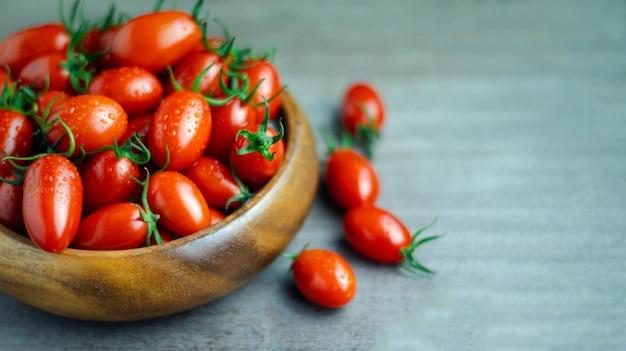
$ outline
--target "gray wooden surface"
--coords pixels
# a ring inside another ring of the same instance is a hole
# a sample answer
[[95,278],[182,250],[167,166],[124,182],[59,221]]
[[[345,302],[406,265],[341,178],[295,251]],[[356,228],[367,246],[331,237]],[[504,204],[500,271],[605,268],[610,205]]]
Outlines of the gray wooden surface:
[[[416,280],[358,258],[341,241],[340,214],[321,197],[290,249],[296,252],[304,243],[336,249],[351,259],[359,279],[358,295],[351,305],[339,311],[320,310],[303,301],[289,281],[287,260],[279,260],[242,289],[213,304],[171,317],[135,323],[101,324],[67,320],[34,310],[0,295],[0,349],[38,350],[69,349],[180,350],[203,349],[281,349],[540,350],[626,350],[626,1],[364,1],[264,2],[251,1],[210,1],[212,12],[229,24],[240,42],[278,46],[277,62],[290,89],[295,93],[316,127],[329,126],[342,91],[351,80],[368,79],[380,88],[388,105],[388,124],[374,160],[385,187],[379,204],[394,211],[414,229],[439,216],[436,229],[449,235],[422,251],[422,259],[439,272],[433,279]],[[5,0],[0,3],[0,34],[4,35],[19,26],[54,18],[57,1]],[[137,1],[120,6],[127,9],[149,7]],[[91,11],[103,5],[91,3]]]

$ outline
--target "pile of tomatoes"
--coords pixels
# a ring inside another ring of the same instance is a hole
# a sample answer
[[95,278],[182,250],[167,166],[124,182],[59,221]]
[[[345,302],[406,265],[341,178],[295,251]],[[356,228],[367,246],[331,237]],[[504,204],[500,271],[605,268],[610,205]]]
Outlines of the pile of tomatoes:
[[[369,157],[372,153],[372,146],[379,137],[385,118],[385,108],[377,91],[369,84],[360,82],[352,85],[347,91],[340,110],[342,130],[341,144],[337,145],[333,139],[328,138],[327,142],[329,149],[325,172],[325,183],[331,198],[345,212],[343,222],[345,238],[352,248],[367,259],[384,264],[400,264],[403,269],[411,274],[418,273],[432,274],[431,270],[420,263],[415,256],[416,250],[424,244],[436,239],[439,235],[425,237],[421,236],[432,224],[418,229],[413,235],[400,220],[388,211],[375,206],[380,190],[380,180],[370,161],[354,148],[359,145]],[[295,284],[305,297],[314,303],[324,307],[333,308],[342,307],[352,300],[356,292],[356,277],[348,261],[333,251],[322,249],[306,249],[298,254],[290,256],[294,261],[292,267]]]
[[162,0],[154,11],[134,17],[116,13],[114,6],[102,19],[88,20],[83,17],[80,1],[64,11],[59,22],[26,28],[7,37],[0,44],[0,204],[0,223],[16,231],[27,233],[36,245],[46,251],[59,252],[68,247],[97,250],[126,249],[160,243],[191,234],[222,220],[227,213],[242,205],[277,172],[284,156],[283,128],[278,119],[282,90],[279,73],[266,55],[258,55],[248,48],[237,47],[231,35],[212,37],[207,35],[208,20],[203,17],[203,0],[199,0],[191,12],[161,9]]

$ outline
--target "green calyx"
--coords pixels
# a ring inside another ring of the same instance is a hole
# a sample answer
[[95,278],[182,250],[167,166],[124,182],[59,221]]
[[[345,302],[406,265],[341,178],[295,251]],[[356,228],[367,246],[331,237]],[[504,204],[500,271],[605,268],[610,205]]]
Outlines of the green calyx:
[[[202,31],[202,44],[206,51],[215,53],[221,58],[226,58],[230,55],[234,48],[235,38],[228,36],[226,42],[225,42],[217,48],[213,48],[209,46],[208,40],[207,21],[203,21],[199,23]],[[228,33],[225,28],[225,33]]]
[[269,104],[267,100],[265,100],[265,112],[263,120],[255,134],[247,130],[240,130],[237,134],[237,138],[241,136],[248,140],[248,145],[242,148],[236,150],[237,155],[244,155],[256,152],[260,153],[267,161],[273,161],[275,155],[270,151],[270,147],[274,144],[279,142],[284,136],[284,127],[281,121],[278,135],[272,136],[267,135],[267,131],[269,120]]
[[369,158],[371,158],[373,154],[373,146],[380,137],[379,127],[376,124],[376,119],[370,115],[365,106],[361,102],[354,103],[360,111],[365,117],[367,121],[366,123],[358,124],[356,125],[355,136],[358,141],[362,144],[365,149],[366,155]]
[[163,244],[164,242],[158,230],[157,223],[159,219],[159,215],[152,212],[149,205],[147,198],[149,182],[150,178],[150,172],[146,167],[146,179],[142,181],[133,177],[133,180],[143,187],[141,197],[142,206],[138,206],[142,220],[146,223],[148,227],[145,244],[146,246],[150,246],[152,237],[154,237],[156,243],[159,245]]
[[[2,87],[2,91],[0,94],[0,109],[9,110],[21,113],[27,116],[34,116],[37,111],[37,107],[36,103],[37,95],[33,90],[26,86],[20,86],[18,82],[9,83],[7,78]],[[7,74],[10,75],[10,70],[6,66]]]
[[337,142],[334,135],[327,129],[321,129],[320,133],[327,147],[327,156],[339,149],[350,149],[354,146],[354,141],[350,135],[346,131],[342,131],[340,135],[340,140]]
[[70,82],[74,91],[81,94],[85,94],[88,90],[95,70],[88,67],[90,64],[103,55],[102,53],[88,55],[81,52],[78,49],[81,44],[83,39],[89,27],[82,25],[77,31],[73,33],[66,54],[66,60],[61,63],[61,67],[68,71]]
[[413,236],[410,245],[401,249],[401,253],[404,258],[400,267],[406,272],[412,274],[434,274],[434,271],[433,271],[422,264],[415,258],[415,254],[418,248],[427,243],[443,236],[444,235],[435,235],[422,238],[419,236],[433,226],[437,220],[436,217],[432,223],[417,230]]
[[151,154],[149,150],[145,145],[137,134],[133,134],[121,147],[115,138],[113,144],[105,146],[91,152],[87,152],[81,147],[80,154],[75,163],[79,163],[87,156],[89,156],[112,150],[116,158],[119,159],[125,158],[137,165],[142,166],[148,164],[151,159]]
[[225,211],[228,212],[232,209],[233,204],[237,204],[237,208],[241,206],[251,199],[254,195],[245,184],[244,185],[236,174],[234,170],[232,170],[232,175],[239,189],[239,193],[229,198],[225,204]]

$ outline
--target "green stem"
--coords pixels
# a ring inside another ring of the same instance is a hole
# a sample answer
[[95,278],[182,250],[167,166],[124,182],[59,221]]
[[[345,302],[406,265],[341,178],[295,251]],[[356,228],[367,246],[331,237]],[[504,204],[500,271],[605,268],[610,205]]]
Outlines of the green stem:
[[158,230],[157,223],[159,219],[159,215],[152,212],[149,205],[147,197],[148,193],[148,189],[150,178],[150,172],[146,167],[146,179],[142,181],[133,177],[133,180],[143,187],[141,196],[141,200],[143,208],[138,206],[141,216],[145,223],[147,224],[148,228],[146,235],[146,246],[150,246],[152,237],[154,236],[155,242],[159,245],[163,244],[163,240]]
[[427,243],[442,237],[444,235],[435,235],[423,238],[420,238],[420,235],[432,227],[436,223],[437,219],[436,217],[431,224],[420,228],[414,233],[410,245],[401,249],[401,253],[404,258],[401,265],[402,269],[411,274],[421,273],[430,274],[434,274],[434,271],[420,263],[415,257],[417,249]]

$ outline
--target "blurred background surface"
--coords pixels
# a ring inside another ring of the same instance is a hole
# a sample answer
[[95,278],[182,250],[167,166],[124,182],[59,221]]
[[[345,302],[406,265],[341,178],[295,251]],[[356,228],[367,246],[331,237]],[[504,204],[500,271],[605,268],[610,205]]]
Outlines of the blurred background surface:
[[[392,210],[414,229],[439,217],[435,230],[448,236],[424,248],[420,258],[438,272],[432,279],[413,280],[394,269],[371,264],[355,255],[341,240],[341,214],[321,196],[288,251],[297,251],[304,243],[337,250],[351,259],[358,276],[358,295],[351,305],[339,311],[320,310],[304,301],[290,283],[287,260],[279,260],[243,288],[212,304],[170,317],[135,323],[107,324],[72,321],[34,310],[6,296],[0,296],[0,350],[122,349],[127,350],[259,349],[282,350],[314,349],[509,350],[626,350],[626,1],[434,1],[209,1],[207,8],[228,25],[240,44],[279,48],[275,61],[285,82],[303,106],[316,130],[331,125],[344,89],[353,80],[370,80],[382,93],[388,108],[388,122],[374,159],[384,188],[379,205]],[[4,36],[24,26],[57,19],[57,0],[3,0],[0,4],[0,35]],[[117,1],[119,8],[135,15],[151,8],[151,1]],[[109,1],[86,1],[88,14],[102,14]],[[179,8],[191,9],[191,1],[179,1]]]

